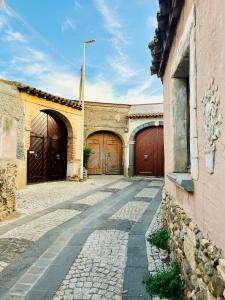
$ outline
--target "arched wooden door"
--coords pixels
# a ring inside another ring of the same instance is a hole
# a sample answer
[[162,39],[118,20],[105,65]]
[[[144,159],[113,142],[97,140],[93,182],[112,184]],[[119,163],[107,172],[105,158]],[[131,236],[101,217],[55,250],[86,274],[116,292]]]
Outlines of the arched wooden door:
[[30,140],[30,147],[28,151],[27,160],[27,183],[35,183],[54,180],[62,180],[66,178],[67,160],[67,129],[65,125],[60,118],[52,114],[47,113],[40,111],[35,117],[32,121],[31,127]]
[[149,127],[137,133],[135,143],[135,167],[136,175],[157,176],[164,176],[164,154],[163,131],[163,127]]
[[108,132],[97,132],[89,136],[87,140],[87,147],[91,149],[91,154],[88,163],[88,174],[123,174],[122,167],[122,143],[119,137],[112,133]]

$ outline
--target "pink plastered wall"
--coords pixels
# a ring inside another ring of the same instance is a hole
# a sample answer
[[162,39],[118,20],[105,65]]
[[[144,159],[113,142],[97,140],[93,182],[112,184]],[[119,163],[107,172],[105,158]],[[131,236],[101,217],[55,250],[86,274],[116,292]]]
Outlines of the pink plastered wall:
[[[190,0],[186,0],[177,28],[163,80],[164,88],[164,125],[165,139],[165,175],[169,172],[173,172],[173,149],[171,136],[173,136],[173,130],[171,124],[171,110],[170,85],[171,67],[174,59],[175,51],[181,36],[192,5],[196,5],[196,49],[197,71],[197,118],[198,138],[199,160],[199,179],[194,181],[194,194],[185,192],[178,187],[167,178],[165,185],[167,191],[172,195],[208,238],[225,252],[225,0],[200,0],[194,1]],[[219,112],[222,116],[222,124],[220,125],[221,135],[216,144],[216,152],[214,173],[210,175],[207,171],[205,164],[205,155],[204,151],[205,141],[205,133],[203,128],[204,120],[202,99],[213,77],[218,87],[218,91],[220,98]]]
[[9,116],[3,115],[0,114],[0,160],[16,160],[16,156],[17,138],[17,120],[14,118]]

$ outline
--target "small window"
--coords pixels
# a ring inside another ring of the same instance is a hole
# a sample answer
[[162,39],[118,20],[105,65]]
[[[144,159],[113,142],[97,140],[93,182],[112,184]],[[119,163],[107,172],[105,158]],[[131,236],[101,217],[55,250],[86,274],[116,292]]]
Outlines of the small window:
[[190,143],[190,95],[189,72],[189,48],[185,55],[181,61],[175,73],[173,78],[171,79],[172,89],[173,111],[174,137],[174,172],[190,172],[191,166]]

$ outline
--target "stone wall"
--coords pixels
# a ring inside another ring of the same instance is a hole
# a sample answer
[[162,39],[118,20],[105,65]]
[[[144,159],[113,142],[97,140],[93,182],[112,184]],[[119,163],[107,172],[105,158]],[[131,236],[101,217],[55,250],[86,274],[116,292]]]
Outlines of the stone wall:
[[182,275],[185,281],[188,299],[199,300],[220,300],[225,299],[225,260],[222,251],[215,246],[211,241],[204,237],[202,233],[196,224],[194,224],[184,211],[168,193],[164,191],[162,207],[164,216],[165,224],[168,228],[170,238],[171,256],[177,260],[181,266]]
[[122,139],[123,143],[125,143],[127,139],[128,121],[127,116],[131,105],[121,104],[110,103],[92,102],[85,102],[85,137],[87,138],[91,133],[104,130],[114,132]]
[[16,183],[15,183],[17,167],[16,163],[17,143],[17,120],[11,116],[5,115],[0,115],[0,221],[3,219],[15,210],[15,199]]
[[24,123],[25,115],[23,102],[20,96],[19,92],[17,88],[0,80],[0,114],[10,116],[14,118],[18,121],[17,132],[17,153],[16,155],[18,160],[25,160],[24,141]]
[[16,164],[12,162],[8,161],[0,161],[0,221],[6,217],[15,210],[16,201],[15,191],[16,193],[16,185],[15,181],[16,175]]
[[114,133],[121,139],[123,146],[123,161],[124,175],[127,175],[128,171],[128,159],[127,155],[128,145],[128,126],[129,126],[127,117],[130,109],[130,105],[113,103],[90,102],[86,101],[85,104],[85,122],[84,137],[86,142],[89,135],[95,132],[102,131],[108,131]]

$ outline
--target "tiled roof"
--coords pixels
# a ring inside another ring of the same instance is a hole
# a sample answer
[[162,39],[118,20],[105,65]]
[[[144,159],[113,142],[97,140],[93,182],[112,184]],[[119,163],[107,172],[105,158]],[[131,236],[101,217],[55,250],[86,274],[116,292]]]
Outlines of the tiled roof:
[[131,119],[139,118],[143,118],[158,117],[162,117],[163,115],[163,113],[161,112],[154,112],[150,113],[143,113],[129,114],[127,117]]
[[1,80],[4,82],[14,86],[18,88],[18,90],[38,97],[41,98],[45,99],[45,100],[57,103],[80,110],[82,109],[81,104],[80,106],[79,101],[75,100],[72,100],[68,99],[58,96],[52,94],[30,86],[26,85],[23,84],[19,82],[13,81]]
[[177,24],[184,4],[184,0],[159,0],[159,6],[160,10],[157,14],[158,28],[156,27],[154,40],[149,43],[149,49],[150,47],[152,57],[151,74],[157,74],[158,77],[163,77],[170,50]]

